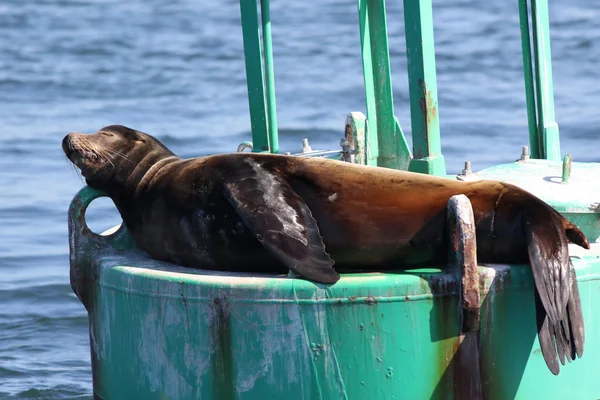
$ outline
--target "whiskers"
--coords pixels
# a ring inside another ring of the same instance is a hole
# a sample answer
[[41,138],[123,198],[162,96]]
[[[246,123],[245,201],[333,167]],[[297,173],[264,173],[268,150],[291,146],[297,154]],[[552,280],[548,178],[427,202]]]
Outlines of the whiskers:
[[93,142],[84,135],[77,135],[68,143],[72,150],[79,152],[87,161],[97,161],[101,163],[108,163],[115,168],[115,162],[116,157],[131,163],[132,161],[127,158],[123,153],[117,150],[106,147],[98,143]]
[[118,157],[131,163],[133,162],[125,156],[122,152],[112,149],[107,148],[103,148],[103,152],[104,151],[108,154],[106,155],[110,157],[114,160],[115,157]]
[[81,182],[82,184],[86,184],[85,183],[83,176],[81,175],[81,171],[77,168],[75,164],[71,162],[67,157],[66,160],[66,161],[69,166],[69,167],[78,178]]

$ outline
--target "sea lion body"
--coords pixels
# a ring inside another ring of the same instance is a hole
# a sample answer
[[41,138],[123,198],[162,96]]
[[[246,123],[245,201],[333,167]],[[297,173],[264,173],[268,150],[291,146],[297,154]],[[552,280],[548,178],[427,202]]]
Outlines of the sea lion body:
[[63,141],[63,148],[68,157],[80,168],[89,185],[107,193],[115,203],[127,228],[139,246],[154,258],[196,268],[224,270],[286,272],[291,269],[301,276],[317,282],[334,283],[339,279],[338,271],[400,269],[448,262],[448,246],[446,214],[448,201],[452,195],[463,194],[470,199],[475,219],[478,259],[483,262],[506,263],[531,263],[536,287],[536,307],[539,338],[545,360],[552,372],[558,374],[558,362],[582,355],[584,342],[583,319],[575,274],[568,255],[567,240],[584,247],[590,247],[583,233],[542,200],[513,185],[495,181],[466,182],[389,169],[361,166],[325,159],[249,153],[225,154],[182,160],[152,136],[120,126],[109,126],[92,135],[68,134]]
[[[117,205],[130,232],[143,249],[155,258],[198,268],[234,270],[287,272],[288,268],[267,251],[248,228],[226,197],[220,184],[235,174],[258,180],[274,175],[287,183],[306,203],[317,223],[326,248],[338,270],[397,268],[444,262],[447,256],[446,225],[447,200],[454,194],[466,194],[475,209],[479,256],[483,262],[527,262],[527,247],[518,212],[513,210],[521,191],[510,185],[489,181],[467,182],[442,179],[400,171],[350,165],[346,163],[322,159],[246,153],[237,153],[174,161],[164,166],[144,185],[136,190],[135,196]],[[271,193],[255,193],[266,204]],[[496,222],[495,213],[501,216]]]

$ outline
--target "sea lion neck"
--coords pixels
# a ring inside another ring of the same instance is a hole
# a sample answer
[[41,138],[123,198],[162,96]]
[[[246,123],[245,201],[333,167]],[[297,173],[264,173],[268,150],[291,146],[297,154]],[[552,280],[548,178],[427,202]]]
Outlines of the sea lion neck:
[[155,175],[164,167],[174,162],[181,160],[181,158],[170,152],[169,153],[158,150],[150,152],[135,166],[134,170],[133,170],[124,181],[123,189],[121,195],[127,196],[130,200],[134,198],[137,192],[138,194],[142,188],[145,188]]

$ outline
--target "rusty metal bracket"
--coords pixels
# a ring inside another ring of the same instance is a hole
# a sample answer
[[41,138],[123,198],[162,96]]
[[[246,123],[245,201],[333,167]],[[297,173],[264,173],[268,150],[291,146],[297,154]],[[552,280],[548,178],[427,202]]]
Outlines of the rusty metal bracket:
[[483,389],[481,376],[479,345],[480,307],[480,291],[476,252],[476,233],[473,212],[470,200],[464,195],[455,195],[449,199],[447,217],[450,243],[449,250],[449,261],[460,273],[460,284],[458,310],[460,325],[458,336],[459,347],[456,352],[456,367],[455,372],[457,377],[455,387],[455,398],[483,399]]
[[461,320],[461,332],[478,331],[480,323],[480,294],[476,252],[477,252],[475,227],[472,207],[469,199],[464,195],[456,195],[451,197],[448,203],[448,225],[450,241],[450,263],[460,271],[460,290],[459,313]]

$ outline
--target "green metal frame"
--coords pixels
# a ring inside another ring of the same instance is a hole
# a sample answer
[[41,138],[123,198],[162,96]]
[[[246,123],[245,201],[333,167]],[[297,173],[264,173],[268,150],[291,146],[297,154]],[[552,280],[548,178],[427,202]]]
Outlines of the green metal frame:
[[411,161],[409,168],[412,171],[442,176],[446,174],[445,162],[441,152],[435,57],[433,28],[432,7],[432,0],[404,0],[404,8],[405,30],[407,53],[411,118],[414,157]]
[[260,5],[262,26],[262,50],[261,46],[261,28],[258,21],[258,10],[256,0],[240,0],[240,6],[244,47],[249,104],[254,152],[265,152],[278,153],[279,149],[273,61],[272,50],[271,27],[269,0],[262,0]]
[[[412,171],[442,176],[446,175],[445,162],[441,150],[432,10],[432,0],[404,0],[404,13],[413,149],[412,156],[394,110],[385,0],[358,0],[361,49],[366,100],[365,142],[364,157],[359,157],[364,164]],[[518,0],[521,29],[521,38],[531,157],[556,161],[561,159],[558,126],[555,119],[547,0]],[[240,1],[254,152],[279,152],[269,0],[244,0]],[[531,35],[530,30],[528,1],[531,1]]]
[[367,146],[366,164],[406,170],[411,157],[409,148],[399,123],[394,114],[393,96],[387,29],[385,0],[358,0],[358,4],[363,70],[366,99],[367,120],[366,139]]
[[[531,157],[557,161],[561,160],[559,134],[559,128],[555,119],[552,72],[549,26],[548,5],[547,0],[531,0],[531,33],[530,35],[528,0],[518,0],[521,31],[521,37],[525,84],[530,143]],[[533,42],[533,66],[532,59],[531,42]],[[535,75],[531,72],[535,66]]]

